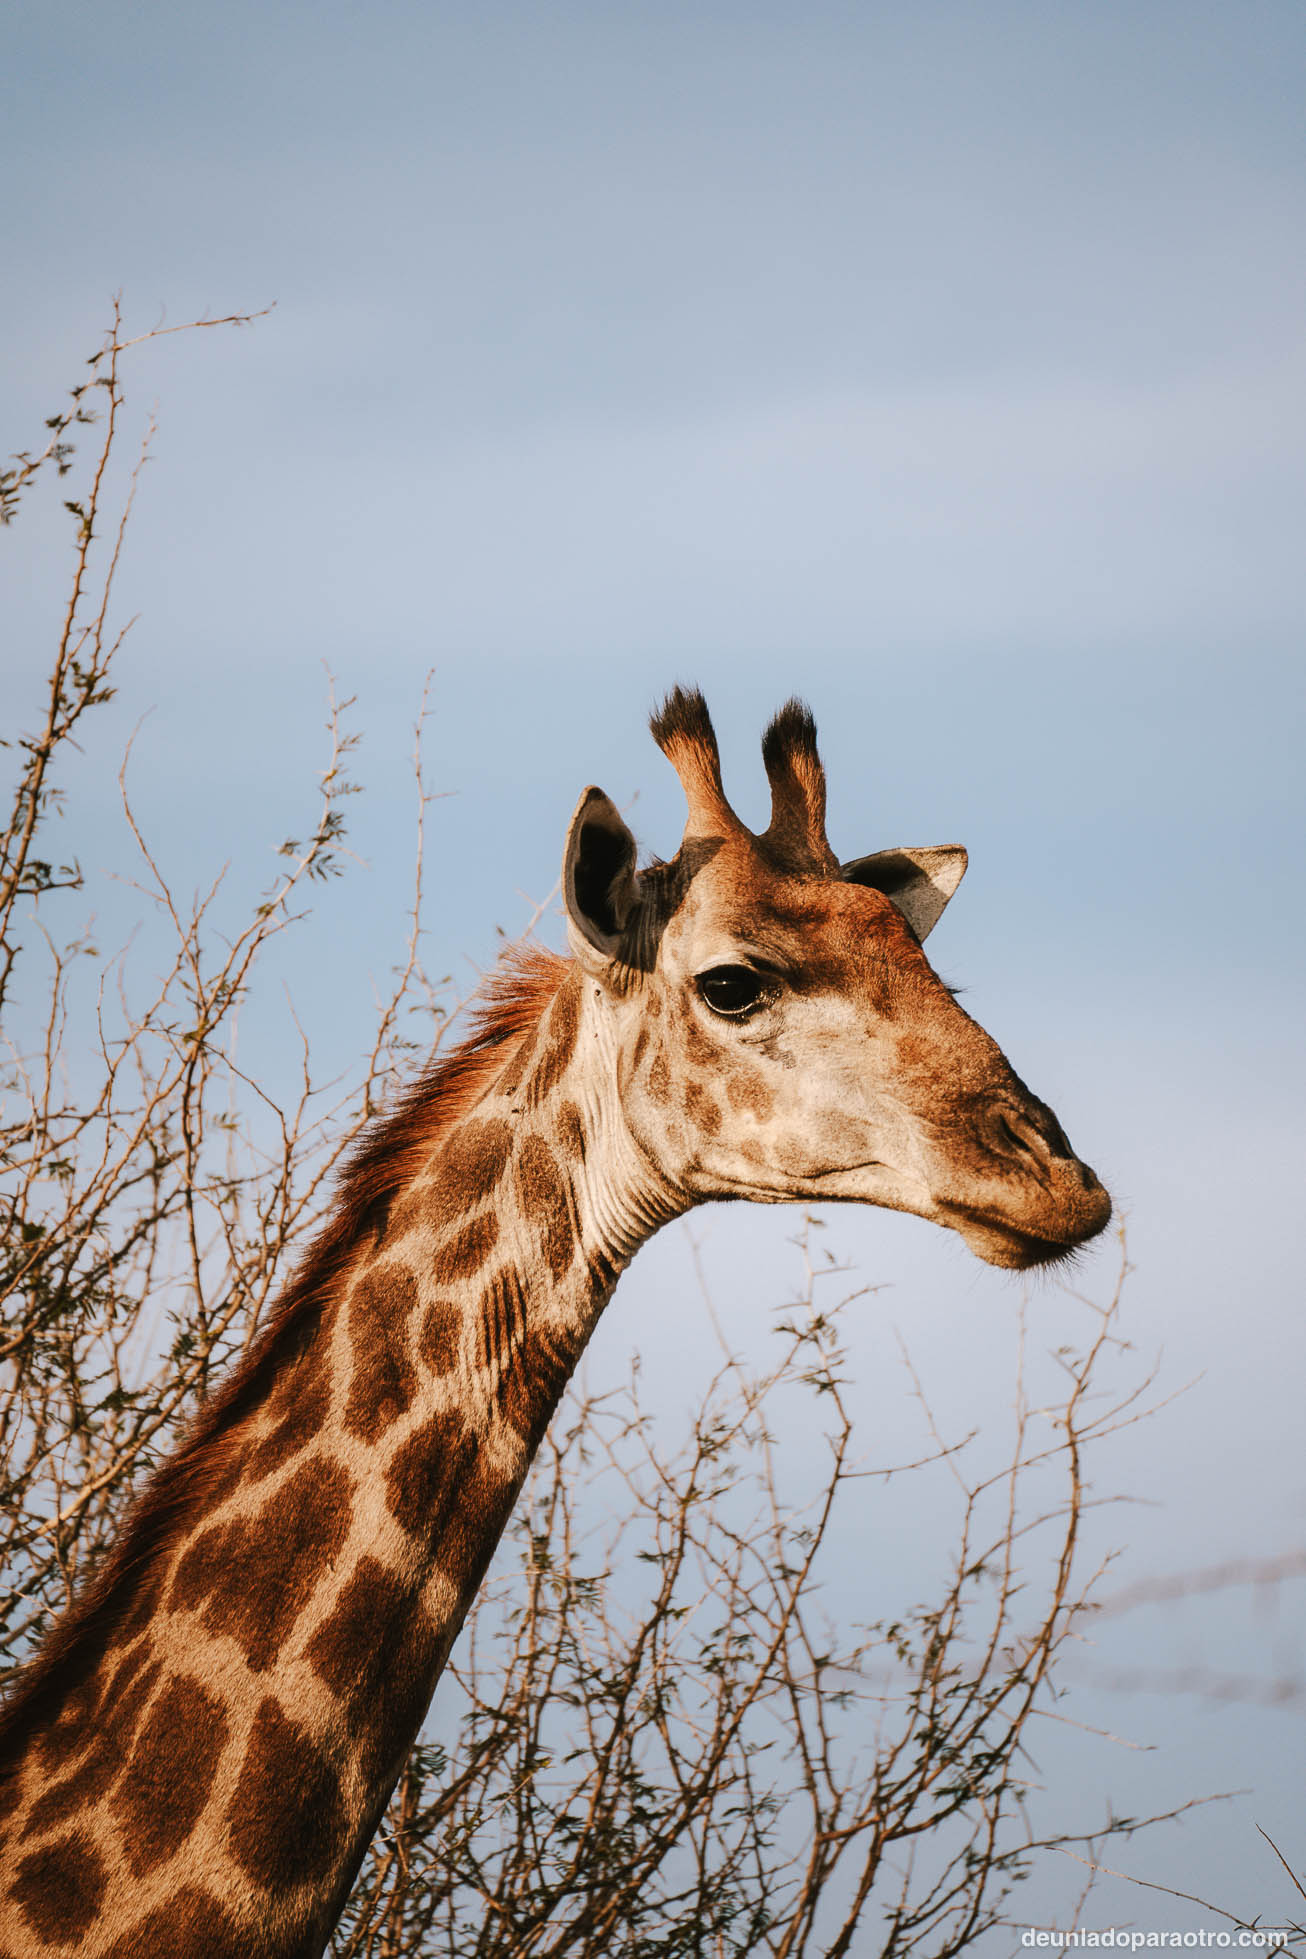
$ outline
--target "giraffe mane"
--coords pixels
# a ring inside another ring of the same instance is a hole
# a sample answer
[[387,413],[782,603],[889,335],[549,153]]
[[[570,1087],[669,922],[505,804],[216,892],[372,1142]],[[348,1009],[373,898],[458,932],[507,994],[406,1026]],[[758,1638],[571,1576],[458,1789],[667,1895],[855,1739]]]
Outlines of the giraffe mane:
[[285,1365],[296,1359],[315,1329],[319,1313],[349,1276],[359,1244],[383,1226],[390,1203],[437,1146],[442,1131],[470,1110],[544,1015],[572,962],[537,946],[511,949],[485,981],[471,1009],[469,1033],[454,1049],[438,1056],[361,1138],[340,1172],[331,1221],[318,1233],[289,1280],[270,1319],[212,1397],[196,1412],[176,1448],[156,1467],[132,1502],[115,1546],[17,1676],[0,1705],[0,1784],[13,1773],[16,1749],[33,1723],[56,1718],[66,1698],[88,1682],[104,1647],[123,1626],[133,1601],[133,1584],[171,1545],[177,1531],[208,1503],[233,1461],[236,1432]]

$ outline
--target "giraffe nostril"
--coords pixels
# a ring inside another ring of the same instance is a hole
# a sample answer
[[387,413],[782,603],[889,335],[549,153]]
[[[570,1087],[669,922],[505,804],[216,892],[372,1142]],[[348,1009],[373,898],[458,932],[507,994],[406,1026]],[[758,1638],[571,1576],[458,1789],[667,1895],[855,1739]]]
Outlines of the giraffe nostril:
[[986,1127],[990,1145],[999,1155],[1022,1160],[1041,1175],[1046,1173],[1054,1161],[1073,1158],[1073,1153],[1051,1112],[1037,1106],[1027,1109],[1008,1106],[991,1107]]
[[1040,1153],[1027,1134],[1021,1131],[1004,1111],[998,1110],[991,1129],[998,1146],[1014,1154],[1036,1156]]

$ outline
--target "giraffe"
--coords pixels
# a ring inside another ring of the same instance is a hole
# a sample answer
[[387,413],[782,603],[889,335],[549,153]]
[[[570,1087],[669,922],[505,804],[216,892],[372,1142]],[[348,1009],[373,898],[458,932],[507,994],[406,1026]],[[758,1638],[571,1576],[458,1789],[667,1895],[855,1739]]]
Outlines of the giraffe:
[[713,727],[701,694],[676,689],[653,718],[652,733],[682,779],[689,814],[677,856],[639,870],[634,836],[601,789],[583,792],[565,842],[563,889],[571,957],[523,951],[490,981],[471,1033],[374,1128],[343,1178],[335,1213],[291,1282],[271,1323],[146,1487],[113,1554],[28,1668],[0,1721],[0,1959],[301,1959],[326,1943],[553,1409],[621,1272],[651,1233],[706,1198],[864,1202],[913,1213],[954,1229],[983,1260],[1017,1270],[1057,1259],[1104,1228],[1111,1202],[1055,1121],[934,973],[921,946],[964,874],[960,847],[884,851],[841,865],[825,838],[825,783],[809,711],[790,701],[762,742],[773,807],[766,832],[751,834],[726,801]]

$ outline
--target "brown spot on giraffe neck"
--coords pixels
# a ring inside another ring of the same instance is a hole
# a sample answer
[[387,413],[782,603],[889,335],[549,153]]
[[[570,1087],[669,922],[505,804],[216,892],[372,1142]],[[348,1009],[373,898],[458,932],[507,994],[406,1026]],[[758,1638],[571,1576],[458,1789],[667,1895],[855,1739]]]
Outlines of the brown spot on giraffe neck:
[[579,1165],[584,1159],[587,1148],[587,1137],[577,1104],[569,1100],[563,1102],[557,1112],[555,1130],[559,1150],[564,1160],[571,1164]]
[[505,1171],[512,1144],[511,1124],[502,1119],[466,1119],[453,1131],[433,1164],[392,1208],[387,1235],[388,1242],[395,1243],[416,1227],[436,1227],[450,1218],[474,1210],[489,1199]]
[[175,1610],[202,1607],[203,1624],[214,1634],[228,1634],[237,1642],[253,1672],[266,1671],[274,1662],[316,1583],[345,1542],[352,1515],[353,1480],[341,1465],[325,1455],[310,1458],[272,1495],[252,1521],[238,1520],[203,1533],[178,1565],[170,1602]]
[[109,1633],[108,1644],[111,1649],[130,1646],[153,1620],[163,1593],[165,1574],[157,1565],[152,1569],[134,1574],[134,1588],[115,1630]]
[[137,1879],[175,1853],[191,1835],[208,1799],[227,1738],[229,1724],[220,1702],[196,1680],[181,1675],[170,1680],[153,1707],[110,1806],[122,1827],[122,1839],[128,1861]]
[[193,1959],[200,1953],[204,1959],[251,1959],[251,1936],[210,1893],[187,1884],[117,1940],[105,1955],[105,1959]]
[[409,1408],[417,1390],[417,1377],[408,1353],[412,1320],[419,1306],[415,1279],[407,1267],[390,1259],[357,1280],[349,1301],[348,1324],[351,1346],[351,1383],[344,1423],[349,1432],[368,1442],[374,1442]]
[[484,1265],[499,1235],[499,1220],[492,1211],[475,1219],[469,1224],[449,1234],[437,1248],[431,1264],[431,1273],[437,1284],[449,1284],[473,1275]]
[[538,1447],[553,1411],[579,1356],[580,1338],[567,1328],[529,1328],[500,1379],[498,1397],[503,1413],[523,1439],[528,1457]]
[[100,1689],[93,1674],[75,1685],[63,1695],[54,1718],[39,1743],[41,1765],[47,1773],[55,1773],[70,1762],[79,1752],[84,1742],[86,1724],[98,1705]]
[[439,1412],[418,1428],[396,1453],[387,1480],[388,1505],[401,1527],[424,1546],[435,1563],[457,1588],[464,1604],[482,1575],[509,1516],[527,1461],[523,1451],[515,1474],[503,1474],[490,1461],[477,1435],[456,1408]]
[[183,1553],[176,1565],[168,1598],[168,1608],[173,1611],[190,1611],[201,1607],[223,1581],[228,1565],[228,1549],[239,1543],[242,1528],[234,1522],[211,1526],[200,1532]]
[[414,1592],[372,1556],[364,1556],[343,1590],[333,1612],[315,1634],[306,1654],[316,1673],[341,1702],[351,1731],[364,1740],[364,1772],[370,1776],[396,1767],[423,1718],[441,1648],[439,1634]]
[[520,1085],[529,1065],[535,1046],[534,1033],[524,1036],[513,1055],[501,1072],[494,1085],[495,1093],[506,1096],[513,1095]]
[[439,1159],[437,1169],[440,1202],[448,1210],[466,1211],[475,1208],[489,1199],[504,1173],[512,1147],[513,1133],[510,1123],[501,1118],[489,1120],[468,1120],[455,1130]]
[[523,1143],[515,1165],[515,1185],[518,1202],[524,1215],[535,1227],[546,1264],[555,1281],[561,1279],[570,1268],[579,1239],[579,1232],[573,1211],[570,1185],[559,1170],[552,1150],[541,1138],[532,1136]]
[[471,1470],[480,1447],[479,1437],[456,1408],[438,1411],[412,1433],[394,1454],[387,1473],[387,1501],[392,1514],[405,1531],[429,1544],[438,1541],[458,1505],[459,1492]]
[[460,1351],[463,1317],[461,1308],[452,1300],[435,1300],[428,1308],[423,1323],[418,1352],[421,1360],[436,1376],[448,1375],[457,1365]]
[[330,1404],[329,1344],[334,1315],[317,1312],[307,1316],[290,1353],[281,1361],[276,1384],[264,1411],[274,1426],[242,1457],[237,1448],[231,1448],[231,1477],[211,1491],[211,1500],[219,1500],[243,1481],[257,1482],[274,1472],[311,1444],[325,1422]]
[[84,1937],[98,1913],[106,1884],[106,1867],[86,1832],[78,1829],[63,1838],[28,1855],[20,1863],[10,1893],[35,1934],[52,1945],[67,1947]]
[[553,1090],[561,1079],[574,1053],[578,1030],[580,993],[579,982],[573,981],[562,985],[554,999],[542,1034],[537,1046],[539,1057],[526,1089],[525,1101],[528,1108],[537,1108]]
[[488,1377],[501,1370],[525,1331],[526,1290],[521,1274],[513,1267],[506,1267],[495,1273],[482,1296],[477,1311],[477,1322],[480,1334],[478,1358],[482,1370]]
[[229,1846],[234,1860],[257,1885],[273,1894],[288,1892],[326,1877],[342,1851],[346,1820],[337,1773],[306,1728],[288,1718],[274,1698],[262,1701],[255,1718],[227,1816]]
[[463,1505],[450,1528],[445,1532],[438,1549],[438,1565],[458,1591],[464,1610],[480,1583],[509,1519],[528,1459],[523,1454],[517,1474],[504,1477],[482,1456],[475,1461],[463,1487]]
[[107,1705],[118,1705],[134,1678],[152,1659],[152,1645],[147,1638],[138,1636],[136,1640],[125,1652],[116,1669],[108,1680],[104,1698]]
[[611,1294],[624,1267],[601,1247],[588,1251],[586,1260],[591,1279],[605,1297]]
[[540,1015],[540,1019],[524,1034],[507,1065],[501,1070],[493,1086],[496,1095],[514,1095],[531,1070],[531,1063],[540,1049],[540,1028],[544,1027],[545,1015]]
[[[71,1819],[97,1803],[113,1785],[127,1762],[127,1752],[143,1709],[163,1670],[159,1662],[152,1661],[120,1690],[116,1678],[105,1697],[108,1709],[101,1723],[93,1730],[88,1751],[73,1773],[44,1791],[32,1808],[23,1834],[30,1837]],[[119,1676],[128,1670],[126,1662],[118,1671]]]

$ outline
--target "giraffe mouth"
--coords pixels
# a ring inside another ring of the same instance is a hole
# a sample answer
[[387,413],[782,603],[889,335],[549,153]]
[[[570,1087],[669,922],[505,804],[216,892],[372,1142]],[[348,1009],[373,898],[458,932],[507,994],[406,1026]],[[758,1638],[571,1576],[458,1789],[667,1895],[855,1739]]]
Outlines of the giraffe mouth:
[[[867,1172],[884,1171],[888,1168],[881,1159],[871,1158],[860,1162],[828,1165],[809,1170],[748,1174],[731,1180],[734,1192],[753,1201],[784,1203],[808,1201],[851,1202],[864,1203],[870,1201],[886,1204],[888,1208],[917,1209],[915,1202],[898,1202],[878,1190],[873,1199],[869,1195],[864,1182]],[[714,1182],[711,1195],[720,1195],[719,1185]]]
[[1063,1238],[1045,1237],[1005,1222],[964,1210],[960,1206],[946,1205],[939,1221],[957,1231],[970,1250],[986,1263],[1008,1270],[1027,1270],[1070,1261],[1083,1243],[1103,1227],[1105,1218],[1088,1231],[1081,1231]]
[[818,1181],[836,1177],[852,1175],[870,1169],[885,1168],[883,1161],[875,1157],[851,1163],[843,1163],[828,1165],[805,1173],[805,1181]]
[[[863,1202],[867,1201],[865,1179],[869,1173],[887,1173],[891,1167],[878,1157],[849,1163],[843,1162],[825,1165],[798,1173],[794,1180],[794,1195],[804,1195],[836,1201],[840,1199]],[[877,1191],[876,1201],[884,1201]],[[856,1180],[853,1187],[849,1188],[850,1180]]]

